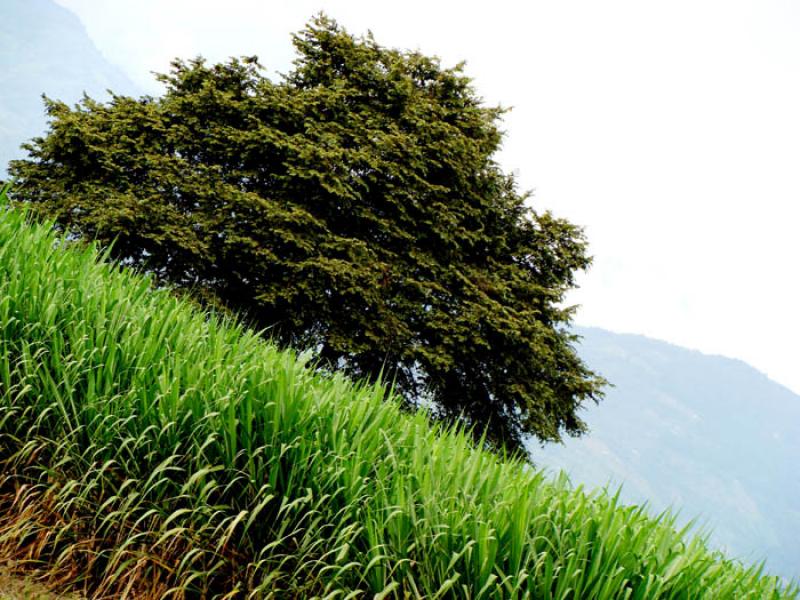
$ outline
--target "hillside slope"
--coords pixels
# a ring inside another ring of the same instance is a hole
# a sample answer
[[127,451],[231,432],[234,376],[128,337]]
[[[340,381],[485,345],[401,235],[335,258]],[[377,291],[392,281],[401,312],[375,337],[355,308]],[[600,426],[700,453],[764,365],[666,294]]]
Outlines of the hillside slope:
[[84,92],[94,97],[104,97],[108,88],[117,93],[137,93],[134,84],[118,69],[108,63],[89,38],[82,24],[74,14],[50,0],[3,0],[0,4],[0,178],[4,172],[9,160],[22,156],[19,145],[44,131],[45,117],[41,98],[42,94],[71,103],[79,100]]
[[605,401],[584,413],[592,432],[580,439],[567,440],[566,445],[532,449],[538,465],[567,471],[575,482],[593,486],[624,483],[622,498],[630,502],[649,501],[655,511],[671,505],[680,508],[684,519],[696,517],[713,530],[712,543],[748,560],[767,559],[767,566],[789,578],[800,576],[800,398],[741,361],[706,355],[640,336],[615,334],[601,329],[584,328],[577,331],[583,338],[579,351],[586,362],[613,383]]
[[403,414],[381,388],[310,370],[300,357],[178,299],[168,290],[152,291],[147,280],[98,261],[96,251],[71,246],[45,226],[28,226],[18,211],[0,209],[0,557],[39,561],[100,598],[116,598],[133,589],[140,598],[163,598],[166,592],[212,598],[248,597],[505,598],[797,598],[797,592],[676,532],[668,519],[655,520],[602,494],[585,495],[545,479],[524,464],[469,447],[467,434],[431,428],[424,416]]

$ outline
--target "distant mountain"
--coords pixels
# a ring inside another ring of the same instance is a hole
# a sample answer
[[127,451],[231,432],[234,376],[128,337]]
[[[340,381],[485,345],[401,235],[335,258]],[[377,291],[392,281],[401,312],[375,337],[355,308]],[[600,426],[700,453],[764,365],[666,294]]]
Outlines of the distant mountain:
[[648,501],[656,512],[670,506],[680,509],[682,521],[699,516],[700,524],[713,528],[711,543],[744,560],[767,560],[767,569],[776,574],[800,579],[800,397],[741,361],[707,355],[636,335],[620,335],[597,329],[578,329],[583,339],[578,351],[588,364],[617,386],[608,390],[606,399],[583,414],[592,431],[582,438],[569,440],[564,446],[530,447],[538,466],[568,471],[574,483],[595,486],[624,484],[622,498],[630,503]]
[[94,98],[106,98],[106,90],[111,89],[116,93],[135,94],[137,90],[132,82],[118,69],[108,63],[90,40],[82,24],[74,14],[50,0],[0,0],[0,178],[5,171],[9,160],[23,155],[19,145],[45,130],[45,118],[41,96],[46,93],[50,97],[72,103],[80,99],[84,91]]

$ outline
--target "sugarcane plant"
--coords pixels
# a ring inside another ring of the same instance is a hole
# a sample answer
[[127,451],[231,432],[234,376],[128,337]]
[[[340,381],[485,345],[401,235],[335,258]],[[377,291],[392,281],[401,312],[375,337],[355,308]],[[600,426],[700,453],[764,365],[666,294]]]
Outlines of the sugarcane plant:
[[59,236],[49,224],[31,225],[23,210],[0,210],[0,558],[49,573],[52,582],[77,589],[90,598],[443,598],[500,599],[798,598],[798,588],[709,548],[705,540],[677,527],[673,514],[651,515],[645,506],[623,506],[614,492],[573,489],[564,475],[552,480],[518,458],[504,458],[483,448],[465,429],[432,426],[426,415],[405,413],[384,385],[360,382],[309,367],[309,355],[279,348],[226,316],[199,309],[170,290],[113,263],[94,247]]

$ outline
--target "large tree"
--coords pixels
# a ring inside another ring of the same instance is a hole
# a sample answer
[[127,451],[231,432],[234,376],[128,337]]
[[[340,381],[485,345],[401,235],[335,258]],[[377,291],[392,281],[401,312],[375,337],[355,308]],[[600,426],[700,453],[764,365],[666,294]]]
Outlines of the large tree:
[[50,130],[27,146],[29,158],[12,163],[11,174],[17,179],[16,196],[72,234],[113,243],[112,256],[154,274],[160,281],[199,294],[203,301],[238,311],[281,343],[316,350],[323,363],[358,376],[388,375],[410,405],[424,404],[439,418],[465,421],[491,442],[515,449],[528,432],[547,441],[585,429],[577,413],[581,403],[599,398],[602,381],[578,359],[568,328],[573,309],[562,304],[577,271],[590,265],[582,232],[566,220],[532,210],[510,174],[503,173],[493,158],[503,138],[497,126],[503,110],[485,106],[460,67],[443,68],[436,58],[380,47],[371,36],[356,38],[322,15],[293,38],[299,57],[292,72],[273,82],[253,57],[210,66],[201,59],[174,62],[170,74],[158,76],[167,89],[161,98],[115,96],[106,104],[86,98],[76,107],[46,99]]

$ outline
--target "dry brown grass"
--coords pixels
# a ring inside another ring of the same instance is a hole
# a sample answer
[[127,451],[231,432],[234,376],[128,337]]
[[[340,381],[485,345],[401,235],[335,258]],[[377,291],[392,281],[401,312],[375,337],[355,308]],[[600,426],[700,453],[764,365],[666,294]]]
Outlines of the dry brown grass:
[[[144,558],[124,570],[121,576],[111,579],[97,575],[94,571],[93,556],[104,540],[95,538],[86,532],[79,517],[67,522],[59,513],[50,494],[31,486],[13,486],[6,477],[0,477],[0,490],[12,487],[18,488],[12,493],[0,493],[0,600],[16,600],[24,598],[40,598],[44,600],[80,600],[87,598],[94,600],[124,599],[129,600],[156,600],[164,597],[167,588],[162,580],[147,566],[153,566]],[[73,539],[73,543],[65,545],[53,542],[61,536]]]
[[75,594],[65,595],[57,594],[44,585],[33,575],[24,575],[11,563],[0,566],[0,600],[81,600],[81,596]]

